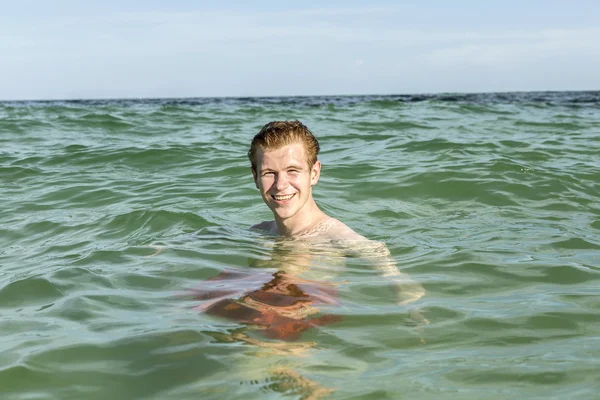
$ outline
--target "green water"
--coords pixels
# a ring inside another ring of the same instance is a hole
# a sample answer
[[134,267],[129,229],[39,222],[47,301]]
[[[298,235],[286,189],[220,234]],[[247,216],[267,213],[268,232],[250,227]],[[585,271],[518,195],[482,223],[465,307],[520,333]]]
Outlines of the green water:
[[[2,399],[258,399],[301,398],[310,392],[300,380],[333,390],[329,399],[493,399],[522,398],[593,399],[600,389],[600,92],[467,95],[105,101],[0,103],[0,391]],[[269,120],[298,118],[311,128],[321,142],[322,177],[314,192],[319,206],[368,238],[385,241],[400,270],[423,285],[426,295],[409,306],[394,305],[391,283],[358,259],[311,257],[311,273],[325,275],[334,269],[340,303],[326,311],[342,317],[342,321],[306,331],[297,342],[270,340],[242,323],[201,313],[188,291],[227,268],[282,268],[307,254],[289,254],[278,262],[274,238],[248,230],[248,226],[271,217],[253,184],[246,155],[251,137]],[[419,311],[430,323],[416,322],[410,311]],[[274,372],[279,368],[296,373],[296,378]],[[277,352],[264,343],[284,346]],[[237,340],[240,334],[257,341]]]

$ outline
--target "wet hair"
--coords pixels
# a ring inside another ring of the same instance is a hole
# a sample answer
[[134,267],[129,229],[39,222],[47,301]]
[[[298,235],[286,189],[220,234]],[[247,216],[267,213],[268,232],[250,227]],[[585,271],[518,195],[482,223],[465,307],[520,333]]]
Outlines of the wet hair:
[[253,170],[257,171],[256,156],[258,149],[268,150],[275,150],[287,145],[297,143],[303,143],[306,154],[306,160],[309,167],[311,167],[316,163],[318,154],[320,149],[318,141],[307,127],[298,120],[293,121],[273,121],[266,124],[254,137],[251,143],[251,146],[248,152],[248,157],[251,163]]

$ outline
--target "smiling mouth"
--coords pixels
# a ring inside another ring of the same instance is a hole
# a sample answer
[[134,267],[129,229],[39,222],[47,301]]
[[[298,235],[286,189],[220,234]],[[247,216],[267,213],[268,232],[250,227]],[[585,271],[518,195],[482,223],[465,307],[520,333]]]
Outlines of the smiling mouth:
[[277,201],[286,201],[291,199],[295,194],[294,192],[294,194],[286,195],[271,195],[272,198]]

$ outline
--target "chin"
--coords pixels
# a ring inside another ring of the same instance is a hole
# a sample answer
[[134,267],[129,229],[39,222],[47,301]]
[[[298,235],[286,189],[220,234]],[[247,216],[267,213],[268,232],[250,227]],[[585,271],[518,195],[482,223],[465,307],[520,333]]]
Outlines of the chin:
[[275,216],[282,220],[285,219],[289,218],[295,215],[296,212],[293,210],[283,210],[276,208],[272,210]]
[[282,220],[289,218],[294,215],[292,214],[294,213],[284,212],[282,213],[280,212],[275,211],[274,213],[276,217]]

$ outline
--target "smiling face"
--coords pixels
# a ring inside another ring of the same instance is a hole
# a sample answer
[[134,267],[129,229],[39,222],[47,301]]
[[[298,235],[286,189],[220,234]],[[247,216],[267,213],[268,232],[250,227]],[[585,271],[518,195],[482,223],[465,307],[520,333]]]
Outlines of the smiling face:
[[301,218],[304,214],[309,213],[314,204],[312,196],[312,186],[318,182],[321,165],[317,160],[314,165],[309,166],[306,159],[305,149],[302,143],[297,142],[275,149],[259,149],[256,154],[256,167],[253,171],[255,183],[261,194],[264,201],[274,214],[275,218],[280,221],[296,218]]

